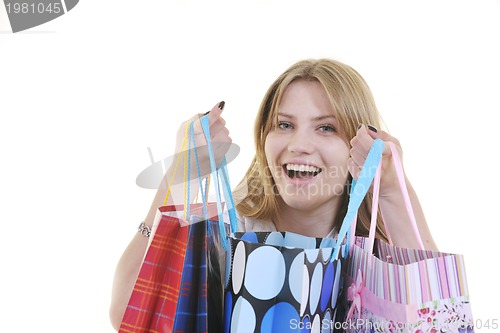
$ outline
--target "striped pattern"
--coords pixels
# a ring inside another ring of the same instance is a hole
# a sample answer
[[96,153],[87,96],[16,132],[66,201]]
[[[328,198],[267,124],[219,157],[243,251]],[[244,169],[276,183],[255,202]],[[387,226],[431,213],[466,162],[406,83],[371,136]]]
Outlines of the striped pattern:
[[177,218],[163,215],[147,252],[123,319],[119,333],[168,333],[172,332],[176,310],[188,237],[188,228],[179,226],[181,221]]
[[429,301],[454,298],[464,296],[469,296],[463,255],[461,255],[394,247],[382,241],[377,240],[378,255],[374,256],[363,250],[366,238],[356,237],[356,244],[353,248],[352,255],[348,261],[347,274],[354,279],[359,269],[363,272],[366,287],[376,295],[383,299],[403,304],[422,304]]

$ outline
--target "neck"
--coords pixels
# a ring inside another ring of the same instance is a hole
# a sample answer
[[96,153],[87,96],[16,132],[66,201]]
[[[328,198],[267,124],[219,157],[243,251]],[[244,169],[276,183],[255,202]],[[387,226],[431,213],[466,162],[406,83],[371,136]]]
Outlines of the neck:
[[275,219],[274,223],[278,231],[285,232],[285,231],[299,234],[310,237],[315,237],[324,238],[332,231],[335,219],[338,210],[335,203],[330,203],[319,208],[306,210],[298,209],[289,206],[280,199],[279,206],[279,216]]

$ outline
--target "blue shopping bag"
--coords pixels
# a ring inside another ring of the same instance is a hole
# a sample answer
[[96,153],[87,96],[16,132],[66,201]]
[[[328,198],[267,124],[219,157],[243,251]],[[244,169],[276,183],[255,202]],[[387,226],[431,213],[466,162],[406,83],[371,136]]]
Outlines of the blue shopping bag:
[[189,225],[188,240],[187,246],[185,252],[185,256],[173,332],[188,332],[195,333],[218,332],[222,330],[221,324],[222,308],[218,305],[222,304],[221,292],[216,290],[219,283],[220,273],[217,269],[218,265],[214,265],[210,267],[210,275],[208,265],[211,253],[215,253],[216,239],[219,236],[213,233],[218,231],[218,222],[215,218],[214,220],[203,220]]
[[308,237],[289,232],[247,232],[245,233],[234,233],[230,240],[231,252],[227,257],[230,271],[226,278],[225,307],[225,332],[294,332],[309,331],[316,327],[333,326],[335,320],[337,297],[343,284],[341,274],[341,261],[337,258],[331,259],[336,240],[329,238],[324,239]]

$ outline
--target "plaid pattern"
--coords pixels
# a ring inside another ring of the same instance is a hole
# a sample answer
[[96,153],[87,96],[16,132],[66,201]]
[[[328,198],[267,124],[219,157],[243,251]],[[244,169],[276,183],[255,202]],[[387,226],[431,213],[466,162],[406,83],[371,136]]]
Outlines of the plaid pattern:
[[[173,332],[180,333],[188,332],[207,333],[207,325],[208,323],[207,310],[207,228],[211,221],[203,221],[189,225],[189,236],[184,266],[176,315]],[[212,226],[217,228],[217,223]]]
[[188,228],[181,227],[179,218],[163,215],[146,255],[122,321],[119,333],[171,333],[173,328],[179,293],[188,237]]

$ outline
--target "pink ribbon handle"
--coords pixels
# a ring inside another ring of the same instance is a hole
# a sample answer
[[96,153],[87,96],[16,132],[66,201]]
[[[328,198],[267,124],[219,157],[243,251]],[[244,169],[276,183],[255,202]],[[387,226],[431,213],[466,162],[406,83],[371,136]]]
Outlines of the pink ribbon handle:
[[391,151],[401,191],[402,194],[413,231],[421,249],[425,251],[425,247],[418,228],[413,208],[411,202],[406,184],[404,173],[401,160],[396,148],[395,144],[393,142],[389,142],[389,146]]

